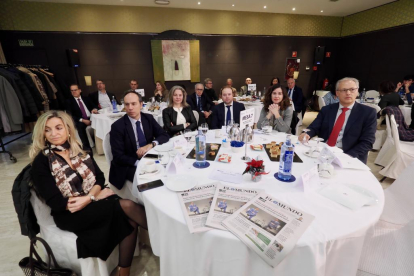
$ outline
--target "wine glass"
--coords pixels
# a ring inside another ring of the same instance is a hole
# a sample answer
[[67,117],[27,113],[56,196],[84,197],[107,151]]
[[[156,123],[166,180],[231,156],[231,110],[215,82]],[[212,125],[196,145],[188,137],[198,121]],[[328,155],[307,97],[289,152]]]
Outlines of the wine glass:
[[169,152],[159,152],[158,156],[158,160],[161,165],[162,165],[165,169],[169,161],[170,157],[168,153]]
[[209,129],[208,124],[206,123],[202,123],[200,126],[202,131],[204,135],[206,135]]
[[271,127],[270,122],[268,119],[265,119],[261,124],[261,128],[264,134],[268,134],[271,133],[272,129],[272,125]]
[[[301,142],[303,142],[301,143],[307,146],[309,146],[309,140],[305,137],[307,136],[304,136]],[[302,131],[306,134],[311,130],[309,129],[305,129]]]
[[187,144],[188,145],[192,137],[192,134],[190,129],[186,129],[183,131],[184,135],[185,140],[186,138]]
[[229,135],[230,130],[234,124],[234,120],[228,120],[226,126],[226,133]]
[[324,141],[324,139],[319,137],[316,137],[312,138],[312,140],[317,142],[317,143],[314,147],[313,145],[310,151],[310,154],[312,158],[317,158],[319,155],[321,151],[319,147],[319,143],[322,141]]

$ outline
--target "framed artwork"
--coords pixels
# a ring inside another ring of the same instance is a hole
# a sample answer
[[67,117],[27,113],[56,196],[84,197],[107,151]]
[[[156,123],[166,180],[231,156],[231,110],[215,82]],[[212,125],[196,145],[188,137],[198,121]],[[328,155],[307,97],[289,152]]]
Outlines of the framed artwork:
[[294,77],[294,73],[295,71],[299,71],[300,63],[300,59],[296,58],[287,58],[286,64],[285,79],[286,80],[287,80]]

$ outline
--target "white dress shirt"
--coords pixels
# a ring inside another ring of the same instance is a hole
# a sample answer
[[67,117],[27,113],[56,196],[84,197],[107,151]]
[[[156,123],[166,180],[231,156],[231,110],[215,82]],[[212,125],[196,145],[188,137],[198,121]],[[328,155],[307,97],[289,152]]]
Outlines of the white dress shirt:
[[[80,99],[80,100],[82,103],[84,107],[87,117],[90,118],[91,114],[91,113],[88,109],[86,105],[82,99],[82,97],[78,97],[78,98],[74,97],[75,100],[79,107],[79,103],[78,99]],[[79,118],[81,119],[78,121],[82,122],[83,118]]]
[[[224,114],[225,116],[224,125],[227,125],[227,112],[228,108],[226,107],[228,106],[225,102],[224,104]],[[234,120],[233,111],[233,101],[228,105],[231,105],[230,109],[231,115],[231,120],[235,121]]]
[[186,128],[186,120],[182,113],[183,108],[182,107],[178,108],[173,107],[173,109],[177,112],[177,116],[176,125],[181,125],[179,124],[183,125],[184,129]]
[[[350,106],[347,107],[350,109],[346,111],[345,116],[345,120],[341,130],[340,131],[337,139],[336,146],[340,148],[342,148],[342,141],[347,122],[351,113],[351,111],[355,103],[354,103]],[[345,107],[340,104],[339,103],[339,108],[337,113],[334,125],[335,125],[336,121],[341,113],[342,113],[342,108],[344,108]]]
[[105,93],[100,92],[102,91],[98,91],[98,100],[101,107],[102,108],[112,107],[111,99],[109,99],[109,95],[105,92]]

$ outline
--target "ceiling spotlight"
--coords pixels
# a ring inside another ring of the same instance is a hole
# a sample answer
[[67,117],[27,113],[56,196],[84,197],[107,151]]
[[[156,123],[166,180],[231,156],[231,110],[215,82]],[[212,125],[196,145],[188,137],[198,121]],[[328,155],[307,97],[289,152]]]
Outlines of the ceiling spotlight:
[[294,11],[297,9],[295,7],[291,9]]
[[266,7],[268,6],[264,6],[264,9],[268,8]]
[[321,10],[321,13],[323,13],[323,10]]
[[155,3],[159,5],[169,5],[170,1],[168,0],[155,0]]
[[198,5],[202,4],[200,3],[202,2],[198,2]]
[[232,4],[232,8],[233,7],[236,5]]

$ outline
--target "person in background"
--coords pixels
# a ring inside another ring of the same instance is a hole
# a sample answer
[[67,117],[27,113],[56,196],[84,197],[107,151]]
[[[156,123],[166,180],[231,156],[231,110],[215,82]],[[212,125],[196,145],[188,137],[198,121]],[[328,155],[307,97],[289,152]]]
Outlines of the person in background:
[[398,92],[402,98],[405,94],[408,104],[412,104],[414,95],[414,91],[413,76],[411,75],[406,75],[404,78],[403,83],[399,82],[396,87],[395,92]]
[[168,98],[168,90],[163,82],[157,81],[156,80],[155,86],[156,84],[156,88],[154,92],[154,96],[156,101],[159,102],[166,102]]
[[186,103],[187,93],[183,88],[179,86],[173,86],[169,93],[168,107],[163,110],[162,114],[164,126],[168,134],[172,137],[181,134],[184,129],[189,129],[193,131],[197,129],[197,122],[193,112],[190,106]]
[[[231,88],[233,93],[233,97],[236,97],[238,93],[237,92],[236,88],[233,87],[233,80],[229,78],[229,79],[226,80],[226,84],[225,87],[227,87]],[[221,98],[222,91],[223,87],[220,91],[219,99],[220,98]]]
[[327,105],[337,103],[339,103],[339,99],[336,95],[336,91],[332,90],[331,91],[324,96],[323,95],[323,99],[325,103],[325,105]]
[[92,113],[97,114],[98,112],[97,107],[93,105],[87,97],[82,97],[81,90],[77,84],[70,85],[70,90],[73,97],[66,100],[66,112],[71,115],[73,119],[80,138],[83,145],[83,149],[88,151],[92,156],[92,149],[89,142],[86,132],[86,128],[91,125],[90,117]]
[[129,84],[130,86],[131,87],[123,92],[125,93],[131,90],[136,91],[134,90],[138,89],[139,85],[137,81],[138,80],[132,79]]
[[212,79],[208,78],[207,77],[204,81],[204,89],[203,94],[205,94],[210,100],[214,102],[214,101],[218,101],[218,97],[214,89],[213,88],[213,84]]
[[399,137],[400,141],[414,142],[414,129],[411,128],[406,124],[404,116],[402,113],[401,109],[397,106],[390,105],[388,106],[387,106],[382,110],[380,112],[381,115],[386,115],[390,116],[393,115],[397,125]]
[[103,80],[97,80],[96,83],[98,91],[89,94],[89,98],[94,106],[96,106],[100,109],[105,108],[112,108],[112,99],[115,99],[118,105],[120,104],[117,99],[115,95],[113,93],[106,91],[106,86]]
[[246,109],[245,108],[244,104],[234,101],[233,100],[233,96],[231,88],[225,87],[222,91],[222,98],[223,102],[215,106],[213,110],[212,120],[211,127],[213,129],[220,129],[224,126],[226,126],[228,121],[233,120],[235,123],[240,124],[240,112]]
[[269,121],[269,125],[273,127],[271,128],[280,132],[291,133],[291,124],[293,116],[293,108],[289,98],[286,92],[280,85],[281,84],[276,84],[268,89],[265,95],[264,102],[263,101],[264,106],[261,111],[259,119],[257,124],[257,128],[261,129],[264,121]]
[[119,245],[119,262],[116,271],[117,275],[129,275],[137,238],[138,225],[147,229],[147,223],[145,211],[143,207],[129,200],[118,198],[112,190],[105,187],[105,179],[104,175],[93,158],[81,149],[81,145],[76,136],[76,131],[71,117],[63,111],[49,111],[39,116],[33,132],[33,142],[30,149],[29,155],[32,161],[31,177],[33,186],[40,197],[51,209],[51,214],[57,227],[63,230],[73,232],[77,237],[76,243],[78,259],[84,259],[90,257],[97,257],[105,262],[114,249]]
[[271,79],[270,86],[272,86],[276,84],[280,84],[280,81],[278,77],[275,77]]
[[359,82],[356,78],[347,78],[340,79],[336,84],[336,94],[339,99],[339,103],[328,105],[322,108],[315,120],[309,126],[310,131],[307,133],[302,133],[299,137],[299,141],[304,142],[308,141],[312,136],[317,136],[324,139],[329,146],[336,146],[344,150],[343,152],[365,163],[367,162],[368,153],[372,148],[375,138],[376,126],[377,128],[376,112],[374,108],[358,103],[355,101],[358,94]]
[[204,92],[204,88],[203,84],[199,83],[198,82],[195,86],[195,93],[188,95],[186,100],[187,102],[191,107],[191,109],[197,111],[199,114],[199,125],[200,125],[207,122],[210,126],[211,122],[211,118],[210,116],[212,113],[212,108],[216,105],[202,92]]
[[113,159],[111,163],[109,174],[109,179],[110,183],[120,190],[124,185],[125,181],[128,180],[132,182],[134,177],[139,160],[151,149],[157,145],[165,143],[169,141],[169,136],[155,120],[152,114],[141,113],[143,103],[141,95],[134,91],[128,91],[123,97],[126,114],[111,125],[110,142]]
[[245,95],[250,95],[251,93],[252,92],[248,91],[248,85],[251,84],[252,84],[252,82],[251,78],[246,78],[245,82],[245,86],[244,84],[240,89],[240,96]]
[[295,81],[293,78],[289,78],[287,81],[288,88],[288,96],[293,102],[295,110],[298,114],[301,113],[303,104],[303,93],[301,88],[297,86],[296,87]]
[[380,83],[379,88],[379,92],[381,96],[380,103],[379,101],[378,106],[382,109],[383,109],[388,106],[394,106],[398,107],[400,105],[404,105],[404,101],[401,98],[398,93],[395,93],[395,85],[390,81],[384,81]]

